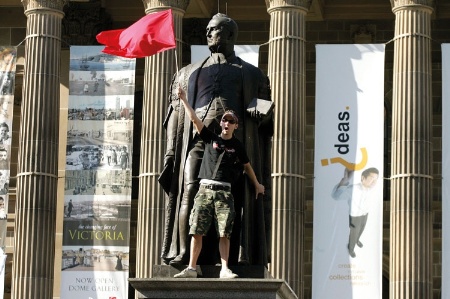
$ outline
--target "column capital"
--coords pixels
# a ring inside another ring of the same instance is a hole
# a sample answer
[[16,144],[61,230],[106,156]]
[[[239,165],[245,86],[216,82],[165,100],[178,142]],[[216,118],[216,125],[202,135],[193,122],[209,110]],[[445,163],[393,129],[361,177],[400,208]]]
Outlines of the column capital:
[[189,4],[190,0],[142,0],[145,8],[145,12],[148,14],[149,13],[171,8],[181,10],[185,12]]
[[291,8],[302,9],[306,11],[308,11],[310,8],[312,1],[313,0],[265,0],[268,12],[281,8]]
[[25,9],[25,11],[39,9],[49,9],[62,11],[65,5],[67,4],[68,0],[23,0],[21,1]]
[[435,7],[435,0],[390,0],[393,12],[394,11],[407,7],[416,6],[426,6],[432,9]]

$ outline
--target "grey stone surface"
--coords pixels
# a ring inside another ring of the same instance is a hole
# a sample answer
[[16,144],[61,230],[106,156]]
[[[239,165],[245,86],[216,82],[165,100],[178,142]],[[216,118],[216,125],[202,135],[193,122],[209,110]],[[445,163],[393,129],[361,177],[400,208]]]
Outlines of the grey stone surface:
[[191,298],[202,299],[208,298],[209,299],[238,299],[296,299],[297,297],[287,284],[283,280],[277,279],[211,279],[207,278],[187,279],[165,278],[130,278],[129,282],[137,292],[137,298],[183,298],[187,299]]

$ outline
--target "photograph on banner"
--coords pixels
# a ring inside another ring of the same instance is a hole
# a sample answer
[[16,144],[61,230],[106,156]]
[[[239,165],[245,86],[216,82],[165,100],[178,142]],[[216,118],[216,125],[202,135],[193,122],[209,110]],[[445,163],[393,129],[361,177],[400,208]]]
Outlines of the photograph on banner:
[[0,195],[4,195],[8,194],[9,187],[10,171],[11,170],[1,170],[0,173]]
[[380,298],[382,291],[382,218],[383,197],[384,115],[383,94],[384,80],[384,45],[317,45],[316,82],[316,104],[314,182],[313,279],[313,298]]
[[11,132],[10,128],[12,127],[12,120],[6,120],[8,121],[4,121],[0,122],[0,144],[10,145],[11,143]]
[[94,70],[86,71],[70,71],[69,78],[69,92],[71,96],[69,102],[72,101],[74,96],[93,96],[116,95],[133,95],[135,87],[135,73],[134,68],[130,70],[123,71],[98,71]]
[[10,163],[11,147],[10,145],[6,145],[0,144],[0,172],[4,170],[9,170],[10,168]]
[[83,121],[75,120],[68,120],[67,143],[70,146],[89,144],[87,145],[98,145],[107,143],[113,145],[127,145],[132,143],[133,121],[129,120],[108,120],[103,122],[88,120]]
[[2,195],[0,195],[0,220],[2,220],[7,219],[8,203],[8,196],[10,195],[4,194]]
[[128,95],[115,95],[113,96],[82,96],[72,97],[69,102],[68,111],[68,120],[97,120],[101,121],[110,120],[133,120],[134,110],[134,96]]
[[63,261],[62,266],[62,270],[69,271],[120,271],[129,269],[129,256],[128,247],[116,247],[94,246],[63,246],[63,250],[62,257]]
[[104,246],[63,246],[62,259],[61,286],[61,291],[64,295],[64,299],[79,299],[82,293],[83,298],[128,298],[129,252],[128,247]]
[[132,145],[130,144],[119,145],[113,144],[107,144],[103,145],[68,145],[66,152],[66,170],[130,170],[131,168]]
[[13,114],[14,96],[12,95],[0,95],[0,122],[2,122],[8,120],[12,120]]
[[63,245],[68,246],[85,245],[124,246],[128,245],[129,239],[129,218],[131,209],[131,205],[129,197],[123,195],[101,196],[94,196],[78,195],[76,196],[66,196],[65,199],[64,229]]
[[116,195],[122,195],[131,196],[131,171],[129,170],[66,170],[65,189],[65,195],[101,195],[105,196]]
[[[16,60],[17,52],[15,47],[1,46],[0,47],[0,72],[2,73],[15,72],[16,66]],[[0,82],[4,82],[3,80]]]
[[131,69],[135,69],[136,60],[107,54],[103,53],[104,46],[71,46],[70,53],[70,71],[89,71],[93,70],[98,71],[119,71]]

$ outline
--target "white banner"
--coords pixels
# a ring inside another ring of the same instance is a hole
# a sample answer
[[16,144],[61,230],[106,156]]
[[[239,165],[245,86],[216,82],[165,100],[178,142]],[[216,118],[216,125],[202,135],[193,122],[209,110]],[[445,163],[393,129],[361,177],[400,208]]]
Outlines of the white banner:
[[70,50],[70,65],[65,188],[65,201],[61,285],[61,299],[79,299],[84,298],[101,299],[105,298],[124,299],[128,298],[129,254],[131,195],[131,164],[133,135],[135,59],[123,58],[102,53],[103,46],[72,46]]
[[[259,45],[235,45],[234,48],[236,56],[249,63],[257,67],[258,67],[259,51]],[[210,55],[210,51],[207,45],[191,45],[191,63],[199,62],[205,59]]]
[[450,44],[443,44],[442,47],[442,104],[443,108],[442,115],[442,191],[442,269],[442,298],[450,298],[450,286],[444,281],[449,281],[450,277],[450,220],[448,215],[450,215],[450,178],[450,140],[449,136],[450,132],[450,80]]
[[383,179],[384,69],[384,44],[366,44],[364,45],[316,45],[316,105],[314,183],[313,267],[312,290],[313,299],[335,298],[358,299],[379,299],[382,295],[382,197]]

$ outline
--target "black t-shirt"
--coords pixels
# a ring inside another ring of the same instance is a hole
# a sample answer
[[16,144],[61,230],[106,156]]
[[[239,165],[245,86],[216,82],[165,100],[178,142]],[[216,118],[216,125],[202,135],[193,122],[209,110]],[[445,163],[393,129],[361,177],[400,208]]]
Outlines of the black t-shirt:
[[[205,149],[199,173],[199,179],[207,179],[232,183],[236,176],[236,171],[240,166],[249,162],[249,159],[246,153],[243,145],[238,139],[234,137],[228,140],[224,140],[219,136],[210,131],[207,127],[203,127],[202,131],[200,132],[200,136],[205,143]],[[214,178],[213,174],[217,164],[219,157],[225,151],[215,176]]]

